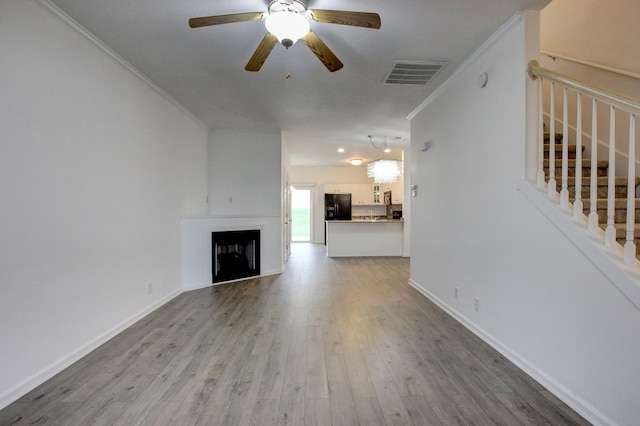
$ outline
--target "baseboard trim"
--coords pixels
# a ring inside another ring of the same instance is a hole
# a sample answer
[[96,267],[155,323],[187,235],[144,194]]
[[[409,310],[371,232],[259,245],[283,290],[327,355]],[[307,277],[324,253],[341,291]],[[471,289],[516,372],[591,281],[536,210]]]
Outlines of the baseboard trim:
[[227,284],[254,278],[260,278],[280,274],[284,272],[284,268],[282,269],[276,269],[264,272],[264,273],[256,277],[243,278],[221,282],[215,283],[198,282],[189,284],[182,284],[182,292],[187,292],[201,289],[211,287],[216,285]]
[[183,285],[182,287],[182,291],[184,292],[188,292],[198,290],[205,288],[210,287],[214,284],[210,283],[191,283],[193,284]]
[[615,425],[616,423],[598,410],[580,398],[572,391],[528,361],[518,353],[513,351],[507,346],[450,306],[410,278],[408,284],[451,316],[512,362],[518,367],[578,413],[594,425]]
[[260,276],[264,277],[269,276],[276,275],[280,274],[284,272],[284,267],[283,267],[279,269],[268,270],[270,271],[266,271]]
[[0,409],[4,408],[32,390],[45,382],[71,365],[76,362],[144,317],[167,303],[182,293],[182,289],[177,289],[163,297],[99,336],[48,366],[42,369],[16,385],[12,387],[0,395]]

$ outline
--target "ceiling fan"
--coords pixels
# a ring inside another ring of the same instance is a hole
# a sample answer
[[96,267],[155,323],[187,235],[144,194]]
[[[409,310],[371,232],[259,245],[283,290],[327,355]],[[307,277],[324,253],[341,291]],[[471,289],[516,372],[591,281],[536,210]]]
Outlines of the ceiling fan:
[[309,19],[316,22],[355,26],[376,29],[380,29],[381,23],[379,15],[375,13],[316,9],[312,10],[308,9],[308,0],[269,0],[268,12],[253,12],[194,18],[189,20],[189,27],[196,28],[232,23],[261,20],[265,19],[267,33],[246,65],[245,70],[254,72],[259,71],[277,42],[281,43],[288,50],[299,38],[304,42],[329,71],[334,72],[342,68],[343,64],[318,36],[315,32],[310,30]]

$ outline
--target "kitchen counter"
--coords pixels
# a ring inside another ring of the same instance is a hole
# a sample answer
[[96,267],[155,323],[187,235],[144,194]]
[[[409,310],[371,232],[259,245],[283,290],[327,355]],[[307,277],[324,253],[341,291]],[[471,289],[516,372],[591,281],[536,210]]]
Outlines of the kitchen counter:
[[327,249],[327,257],[358,257],[381,256],[402,256],[403,250],[403,235],[404,221],[395,219],[361,219],[349,221],[345,220],[326,221]]

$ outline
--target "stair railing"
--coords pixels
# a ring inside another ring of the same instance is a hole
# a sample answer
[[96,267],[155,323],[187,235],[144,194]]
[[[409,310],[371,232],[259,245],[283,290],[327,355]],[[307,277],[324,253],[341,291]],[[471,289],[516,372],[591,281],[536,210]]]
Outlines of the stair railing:
[[[589,96],[592,100],[591,125],[590,192],[590,201],[587,228],[593,234],[597,234],[599,220],[597,209],[598,166],[597,149],[598,144],[597,111],[598,104],[606,105],[610,111],[608,151],[607,194],[607,219],[603,243],[612,249],[616,243],[615,213],[616,189],[616,175],[615,171],[616,153],[616,139],[615,124],[617,111],[629,115],[628,172],[624,258],[625,264],[633,265],[637,263],[635,237],[636,184],[635,167],[636,163],[635,142],[635,131],[636,119],[640,114],[640,102],[578,81],[539,66],[538,61],[531,61],[528,68],[529,76],[533,79],[538,79],[539,99],[539,129],[536,183],[541,190],[546,190],[549,196],[559,201],[561,208],[570,209],[568,178],[568,122],[568,89],[577,94],[576,115],[576,149],[575,198],[573,205],[573,216],[578,220],[584,220],[582,193],[582,135],[587,132],[582,125],[582,96]],[[562,138],[561,187],[558,195],[555,165],[555,120],[555,85],[559,85],[563,88]],[[543,115],[544,83],[547,79],[550,83],[549,98],[549,170],[548,183],[544,168],[544,119]]]

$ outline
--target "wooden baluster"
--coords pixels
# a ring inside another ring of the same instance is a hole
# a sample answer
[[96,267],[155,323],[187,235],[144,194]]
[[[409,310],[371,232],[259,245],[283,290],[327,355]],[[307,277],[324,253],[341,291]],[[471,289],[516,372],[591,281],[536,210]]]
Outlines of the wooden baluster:
[[555,104],[554,88],[555,84],[552,80],[550,83],[550,126],[549,149],[549,172],[548,191],[548,195],[555,198],[557,193],[556,189],[555,168]]
[[628,183],[626,229],[626,241],[624,247],[624,260],[625,264],[632,265],[637,262],[636,251],[636,245],[634,240],[636,195],[635,184],[635,115],[631,114],[629,118],[630,122],[629,127],[629,148],[628,171]]
[[615,219],[615,183],[616,179],[615,168],[615,106],[610,106],[610,122],[609,145],[608,187],[607,218],[607,225],[605,231],[605,245],[608,247],[613,247],[616,240]]
[[568,175],[568,88],[564,85],[563,92],[563,127],[562,150],[561,188],[560,195],[560,206],[568,210],[569,206]]
[[539,117],[539,137],[538,160],[537,185],[540,189],[543,189],[545,185],[544,158],[544,128],[543,105],[543,79],[539,77],[539,107],[538,111]]
[[[583,204],[581,192],[582,190],[582,103],[582,95],[578,91],[577,98],[577,111],[576,134],[576,161],[575,184],[575,198],[573,206],[573,212],[574,218],[579,219],[583,218]],[[591,173],[595,173],[597,170],[591,170]]]
[[595,172],[597,169],[597,100],[593,97],[592,106],[592,119],[591,142],[591,164],[590,187],[590,211],[588,219],[588,228],[590,232],[595,233],[598,229],[599,220],[597,210],[597,173]]

